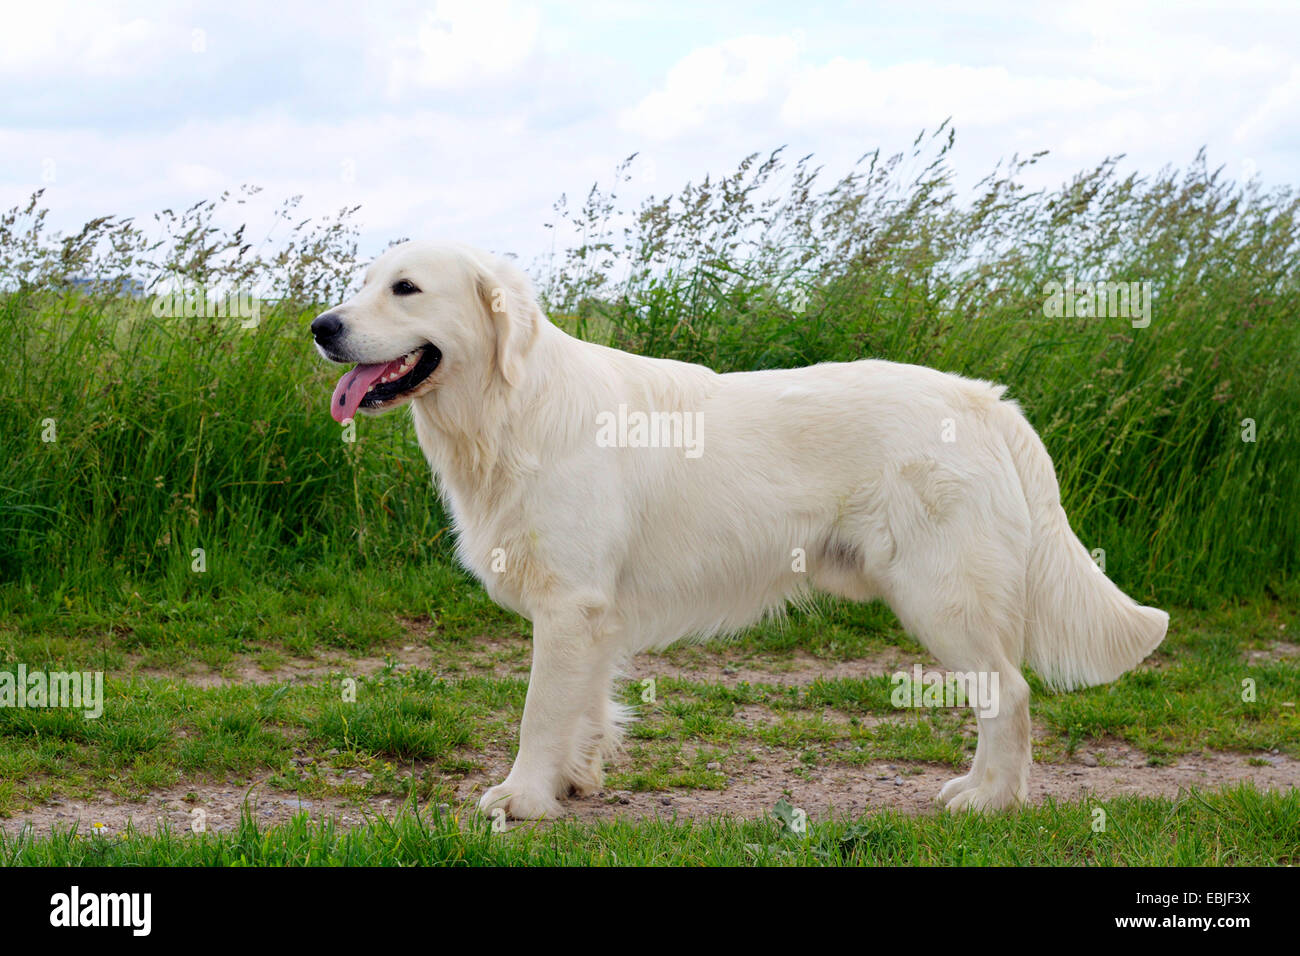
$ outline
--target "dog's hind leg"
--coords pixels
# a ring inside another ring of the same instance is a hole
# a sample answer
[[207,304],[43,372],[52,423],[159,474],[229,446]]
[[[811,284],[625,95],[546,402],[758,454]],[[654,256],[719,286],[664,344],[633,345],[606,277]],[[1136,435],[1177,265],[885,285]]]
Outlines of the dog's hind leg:
[[889,601],[905,627],[938,658],[941,664],[960,681],[967,681],[976,689],[975,700],[968,700],[976,714],[979,736],[970,772],[947,783],[940,792],[938,800],[952,810],[1006,808],[1025,801],[1031,756],[1029,708],[1029,688],[1016,663],[1004,652],[998,630],[1017,626],[982,609],[964,610],[932,604],[921,607],[905,598]]
[[946,502],[948,509],[930,507],[924,516],[913,514],[890,525],[899,546],[885,578],[885,597],[903,624],[954,677],[988,696],[971,701],[980,731],[971,772],[948,783],[938,797],[950,810],[1006,808],[1026,800],[1031,753],[1028,685],[1020,672],[1025,630],[1026,523],[1021,507],[999,507],[999,501],[980,501],[974,496]]
[[[998,672],[999,686],[991,702],[981,701],[976,709],[979,732],[976,757],[970,774],[949,783],[940,793],[940,798],[950,811],[1004,809],[1025,802],[1031,758],[1029,706],[1029,689],[1018,669],[1009,666]],[[977,712],[984,706],[996,712],[992,717]],[[986,754],[982,767],[980,758]]]

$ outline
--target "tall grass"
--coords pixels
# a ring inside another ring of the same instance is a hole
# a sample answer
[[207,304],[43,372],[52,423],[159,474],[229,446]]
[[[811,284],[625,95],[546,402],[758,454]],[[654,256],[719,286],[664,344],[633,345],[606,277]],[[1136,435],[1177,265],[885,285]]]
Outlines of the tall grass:
[[188,587],[234,580],[320,559],[325,554],[427,557],[444,524],[423,460],[403,418],[367,420],[350,443],[326,412],[332,373],[312,358],[306,323],[315,312],[290,305],[270,307],[254,330],[227,320],[155,319],[145,303],[99,301],[70,296],[37,306],[15,296],[0,302],[0,325],[9,362],[0,407],[0,432],[6,445],[0,470],[0,572],[3,576],[93,588],[142,576],[171,576]]
[[[1198,157],[1186,169],[1123,177],[1110,161],[1053,191],[1029,191],[1019,181],[1033,157],[998,168],[967,198],[952,186],[950,134],[942,130],[895,157],[868,154],[850,173],[829,184],[811,161],[750,157],[733,173],[623,211],[617,190],[594,189],[580,209],[558,211],[580,240],[537,268],[539,286],[556,321],[582,335],[637,352],[703,362],[725,371],[872,357],[923,364],[1009,384],[1056,459],[1068,513],[1087,546],[1105,550],[1108,572],[1131,593],[1151,601],[1196,603],[1281,589],[1293,580],[1300,548],[1300,407],[1297,195],[1228,181]],[[0,578],[41,600],[80,600],[159,583],[175,591],[229,587],[310,564],[448,560],[446,525],[405,414],[362,421],[351,444],[325,411],[335,370],[315,358],[305,324],[320,306],[342,297],[356,256],[349,211],[273,251],[250,250],[241,233],[214,226],[211,203],[163,219],[163,239],[152,240],[127,220],[97,220],[72,239],[43,235],[44,212],[35,201],[0,218],[0,326]],[[126,276],[145,277],[151,291],[178,274],[192,281],[277,290],[254,329],[226,319],[156,318],[148,301],[111,295]],[[1067,277],[1153,283],[1151,326],[1135,329],[1127,318],[1047,318],[1044,286]],[[72,276],[95,278],[89,290],[68,287]],[[1254,421],[1256,441],[1242,441],[1245,419]],[[200,547],[208,571],[191,571]]]

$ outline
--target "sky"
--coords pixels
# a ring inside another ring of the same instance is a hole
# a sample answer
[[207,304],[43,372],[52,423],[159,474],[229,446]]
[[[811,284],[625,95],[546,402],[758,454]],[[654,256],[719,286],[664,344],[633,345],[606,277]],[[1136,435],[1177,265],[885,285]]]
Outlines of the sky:
[[3,0],[0,39],[0,209],[15,206],[43,187],[52,225],[67,232],[99,214],[149,217],[249,183],[262,187],[265,206],[241,210],[254,221],[281,200],[300,193],[303,218],[360,204],[361,253],[368,258],[399,237],[451,238],[531,261],[547,252],[556,198],[583,196],[595,181],[608,185],[620,160],[635,152],[627,198],[674,192],[684,182],[729,172],[743,156],[785,145],[792,159],[811,153],[834,175],[871,149],[897,153],[950,116],[957,133],[953,163],[960,183],[972,184],[1003,158],[1050,151],[1025,177],[1031,185],[1055,186],[1108,155],[1127,154],[1121,169],[1149,172],[1190,162],[1200,147],[1233,178],[1259,177],[1265,186],[1300,183],[1300,2],[913,2],[909,3],[613,2],[532,3],[519,0],[336,3],[324,2],[64,3]]

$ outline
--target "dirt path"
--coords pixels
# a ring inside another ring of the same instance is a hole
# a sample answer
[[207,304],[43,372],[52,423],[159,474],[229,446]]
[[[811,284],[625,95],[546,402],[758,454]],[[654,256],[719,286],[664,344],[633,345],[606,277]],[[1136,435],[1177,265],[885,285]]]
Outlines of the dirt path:
[[[938,813],[933,801],[943,783],[955,774],[952,768],[921,764],[827,765],[803,769],[793,755],[758,752],[756,761],[739,763],[743,770],[730,775],[726,790],[676,789],[666,792],[636,792],[610,789],[587,799],[566,801],[565,808],[575,819],[732,817],[751,820],[765,815],[782,795],[814,819],[857,815],[886,808],[911,813]],[[367,814],[391,815],[403,802],[395,796],[361,801],[338,797],[303,798],[259,785],[244,787],[187,784],[158,791],[142,803],[122,802],[106,796],[96,801],[63,801],[22,812],[0,823],[12,835],[28,825],[39,833],[76,824],[80,832],[120,833],[131,820],[137,828],[150,832],[161,822],[182,833],[200,826],[218,832],[234,828],[246,799],[251,813],[261,824],[282,823],[303,811],[314,819],[330,817],[345,827],[362,822]],[[1190,786],[1206,789],[1245,781],[1267,791],[1300,787],[1300,761],[1270,754],[1271,765],[1250,764],[1248,755],[1217,753],[1185,756],[1166,766],[1150,767],[1144,754],[1121,743],[1087,749],[1079,760],[1058,764],[1034,764],[1030,779],[1030,800],[1036,804],[1049,797],[1065,801],[1141,794],[1173,797]],[[466,777],[457,788],[457,802],[470,806],[485,787],[500,780],[508,768],[504,752],[488,759],[485,769]]]
[[[934,799],[943,783],[958,773],[948,766],[907,763],[848,766],[828,760],[808,768],[794,752],[758,745],[732,755],[713,768],[726,776],[726,789],[675,789],[662,793],[610,789],[586,799],[566,801],[565,810],[576,819],[729,817],[751,819],[765,815],[782,795],[814,819],[851,815],[887,808],[910,813],[938,813]],[[30,825],[37,833],[77,825],[80,831],[121,832],[129,823],[149,832],[162,823],[181,833],[201,827],[218,832],[235,827],[244,805],[260,823],[281,823],[303,811],[315,818],[331,817],[345,827],[361,822],[367,814],[391,814],[403,804],[400,797],[358,799],[335,796],[304,798],[259,784],[241,786],[193,781],[152,793],[144,802],[123,802],[105,794],[93,801],[64,800],[20,812],[0,824],[10,834]],[[1123,795],[1175,795],[1190,787],[1209,789],[1246,781],[1261,789],[1300,788],[1300,762],[1285,755],[1212,752],[1175,757],[1166,765],[1152,766],[1143,752],[1116,741],[1087,746],[1066,763],[1034,763],[1030,778],[1030,801],[1102,799]],[[264,684],[318,680],[331,673],[369,674],[388,666],[431,669],[447,675],[482,673],[524,679],[527,675],[527,642],[502,640],[481,645],[472,656],[457,662],[437,661],[426,645],[409,645],[382,657],[301,662],[269,670],[245,662],[221,672],[199,672],[183,675],[140,670],[144,674],[211,687],[235,682]],[[738,661],[709,652],[639,657],[628,670],[630,680],[673,677],[705,683],[806,684],[817,678],[881,675],[927,660],[893,649],[876,657],[830,664],[805,655],[773,660],[758,658]],[[455,803],[470,808],[485,788],[501,780],[508,769],[508,754],[502,750],[479,755],[482,767],[455,783]],[[633,766],[626,753],[609,766],[614,775]],[[755,708],[751,720],[772,717],[764,708]]]

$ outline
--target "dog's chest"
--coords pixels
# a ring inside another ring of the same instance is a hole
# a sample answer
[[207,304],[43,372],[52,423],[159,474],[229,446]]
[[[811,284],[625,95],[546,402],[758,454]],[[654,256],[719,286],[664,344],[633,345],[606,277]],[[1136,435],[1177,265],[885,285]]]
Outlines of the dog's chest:
[[453,511],[458,535],[458,553],[463,564],[478,579],[495,602],[528,618],[535,600],[545,587],[545,582],[535,555],[536,545],[535,536],[525,530],[517,520],[472,521]]

